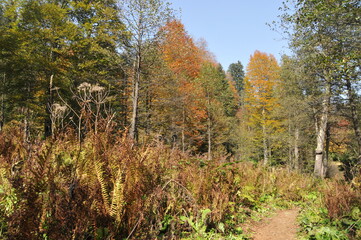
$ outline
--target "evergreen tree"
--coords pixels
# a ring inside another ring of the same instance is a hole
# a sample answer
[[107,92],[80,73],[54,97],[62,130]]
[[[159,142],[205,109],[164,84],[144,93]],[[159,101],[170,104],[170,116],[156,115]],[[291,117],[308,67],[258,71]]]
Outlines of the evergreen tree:
[[244,80],[245,74],[243,66],[241,62],[239,61],[238,61],[235,63],[230,64],[229,69],[228,67],[228,72],[231,76],[232,79],[235,83],[235,85],[239,95],[242,96],[242,95],[244,88]]
[[221,65],[216,66],[212,63],[206,62],[202,67],[198,81],[204,93],[204,104],[206,109],[207,119],[207,125],[206,140],[208,147],[208,159],[212,159],[212,153],[214,149],[218,152],[222,152],[222,148],[229,152],[233,150],[232,147],[234,143],[230,137],[231,136],[231,132],[234,127],[232,119],[234,118],[236,112],[237,106],[236,100],[232,92]]

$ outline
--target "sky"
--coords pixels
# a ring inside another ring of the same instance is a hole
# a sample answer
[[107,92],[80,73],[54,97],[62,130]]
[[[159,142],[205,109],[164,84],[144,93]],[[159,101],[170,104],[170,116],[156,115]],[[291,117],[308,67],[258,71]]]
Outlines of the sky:
[[282,0],[169,0],[175,10],[181,9],[179,16],[187,31],[194,39],[205,39],[208,44],[208,48],[216,57],[217,61],[221,63],[224,69],[227,70],[230,64],[240,61],[246,69],[250,56],[257,50],[272,54],[279,60],[282,54],[290,54],[287,45],[287,41],[283,39],[282,35],[272,30],[266,23],[272,23],[272,21],[278,20],[277,16],[282,13],[278,10],[282,5]]

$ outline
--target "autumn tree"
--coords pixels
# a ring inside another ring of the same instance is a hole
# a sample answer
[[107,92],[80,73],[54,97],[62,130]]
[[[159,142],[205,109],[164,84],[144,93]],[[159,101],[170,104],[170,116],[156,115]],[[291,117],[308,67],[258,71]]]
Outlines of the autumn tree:
[[164,37],[161,43],[162,59],[173,75],[171,78],[169,83],[174,91],[172,94],[172,101],[176,101],[177,105],[173,111],[172,121],[175,129],[178,129],[181,137],[181,148],[185,151],[187,147],[195,144],[199,146],[202,144],[202,136],[201,132],[206,128],[204,122],[206,118],[206,112],[204,106],[202,106],[203,93],[201,88],[196,84],[198,83],[194,80],[199,76],[203,61],[203,54],[200,49],[196,45],[194,41],[189,35],[180,21],[175,20],[168,23],[163,29]]
[[264,53],[256,50],[250,58],[245,78],[245,104],[247,119],[247,123],[254,133],[253,138],[254,143],[263,150],[263,165],[267,165],[276,142],[272,142],[272,136],[274,136],[277,131],[280,131],[280,121],[273,116],[273,113],[278,106],[278,100],[275,95],[275,89],[279,83],[279,71],[280,69],[274,55]]

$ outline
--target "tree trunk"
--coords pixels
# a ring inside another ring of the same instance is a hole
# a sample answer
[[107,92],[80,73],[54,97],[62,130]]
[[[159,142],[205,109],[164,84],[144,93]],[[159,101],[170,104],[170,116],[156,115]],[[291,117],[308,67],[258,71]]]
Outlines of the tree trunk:
[[185,152],[185,107],[183,104],[182,117],[182,122],[183,120],[182,129],[182,133],[181,131],[182,139],[182,152]]
[[139,93],[139,86],[141,74],[141,56],[139,51],[136,58],[135,66],[134,67],[135,75],[133,83],[133,94],[132,98],[133,102],[133,109],[131,121],[130,136],[130,138],[134,140],[136,143],[138,140],[138,113]]
[[325,148],[325,156],[323,158],[323,162],[325,167],[324,172],[325,170],[324,175],[327,176],[327,174],[328,168],[327,170],[329,160],[329,156],[330,142],[330,137],[331,139],[330,132],[330,125],[331,124],[327,123],[326,130]]
[[53,102],[53,96],[52,92],[53,86],[53,73],[50,77],[49,85],[47,93],[48,93],[47,100],[45,105],[46,109],[46,116],[44,122],[44,134],[45,138],[49,137],[54,135],[54,124],[52,123],[51,116],[51,110]]
[[268,163],[269,157],[268,149],[267,138],[266,126],[265,119],[265,111],[263,108],[262,112],[263,118],[262,128],[263,138],[263,154],[264,158],[263,160],[263,164],[265,167]]
[[4,72],[3,77],[3,79],[1,93],[1,107],[0,124],[0,132],[1,132],[5,123],[5,85],[6,79],[6,75]]
[[357,107],[355,101],[356,96],[352,88],[350,79],[346,78],[346,84],[348,100],[349,100],[349,104],[351,112],[351,116],[354,132],[357,141],[358,147],[358,160],[361,161],[361,135],[360,122],[357,111]]
[[299,155],[299,129],[297,126],[295,129],[294,146],[294,167],[293,165],[294,170],[298,171],[300,166]]
[[152,118],[151,111],[151,102],[152,104],[151,94],[149,90],[149,86],[147,86],[148,89],[146,91],[146,96],[145,109],[146,113],[145,132],[146,136],[149,137],[151,132],[151,116]]
[[208,132],[207,130],[208,140],[208,160],[212,160],[212,149],[211,134],[211,120],[208,112],[207,124]]
[[288,166],[289,170],[293,170],[294,168],[294,138],[293,140],[292,135],[291,118],[289,114],[288,116],[288,120],[289,118],[288,125],[288,138],[289,140],[288,145],[289,143],[288,152]]
[[314,175],[321,178],[324,178],[326,172],[327,164],[325,156],[325,147],[326,135],[328,118],[330,101],[331,91],[331,87],[329,81],[327,81],[326,86],[325,93],[323,97],[322,104],[321,116],[318,128],[317,137],[317,141],[315,153]]

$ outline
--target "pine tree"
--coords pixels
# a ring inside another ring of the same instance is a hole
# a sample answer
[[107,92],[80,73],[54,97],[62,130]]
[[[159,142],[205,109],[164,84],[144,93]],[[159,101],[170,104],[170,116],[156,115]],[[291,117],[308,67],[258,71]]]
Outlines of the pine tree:
[[230,64],[229,69],[228,67],[228,72],[231,76],[232,79],[235,83],[236,88],[239,95],[240,96],[242,96],[244,88],[244,80],[245,74],[243,66],[241,62],[239,61],[238,61],[235,63]]

